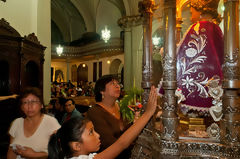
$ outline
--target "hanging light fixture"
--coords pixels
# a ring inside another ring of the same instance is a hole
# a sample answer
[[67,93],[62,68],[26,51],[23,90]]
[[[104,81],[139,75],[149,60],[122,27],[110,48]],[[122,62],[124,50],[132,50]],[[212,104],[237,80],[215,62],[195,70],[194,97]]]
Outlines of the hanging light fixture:
[[105,29],[101,31],[102,35],[102,38],[105,42],[106,44],[108,40],[109,40],[111,36],[111,31],[107,29],[106,25],[105,28]]
[[56,51],[59,57],[60,56],[61,56],[63,52],[63,47],[60,45],[59,44],[57,48],[56,46]]
[[159,44],[160,42],[160,37],[158,37],[155,35],[152,39],[153,44],[156,48]]

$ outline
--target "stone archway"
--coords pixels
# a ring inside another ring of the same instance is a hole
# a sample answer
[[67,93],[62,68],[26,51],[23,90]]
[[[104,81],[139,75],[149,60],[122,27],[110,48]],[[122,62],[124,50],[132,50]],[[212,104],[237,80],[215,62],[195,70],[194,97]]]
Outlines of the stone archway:
[[109,69],[110,74],[115,75],[118,77],[120,83],[121,82],[123,85],[124,83],[124,70],[123,66],[124,68],[122,61],[119,59],[114,59],[111,63],[110,68],[109,66],[110,71]]
[[109,67],[110,71],[109,69],[110,74],[118,74],[122,72],[119,72],[119,68],[121,64],[122,63],[120,59],[115,59],[111,62],[110,69]]

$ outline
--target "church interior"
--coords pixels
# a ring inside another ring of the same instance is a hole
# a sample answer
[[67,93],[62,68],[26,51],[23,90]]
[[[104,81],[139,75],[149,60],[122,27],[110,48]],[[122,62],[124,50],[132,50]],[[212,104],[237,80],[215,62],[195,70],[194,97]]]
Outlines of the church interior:
[[[158,109],[154,116],[144,129],[137,139],[133,148],[131,158],[136,159],[174,158],[188,159],[192,158],[229,159],[240,158],[240,99],[239,95],[240,83],[239,40],[239,0],[233,0],[98,0],[0,0],[0,137],[0,159],[5,158],[9,144],[8,130],[12,121],[23,114],[19,113],[18,102],[12,95],[17,95],[28,86],[40,88],[43,94],[43,102],[47,109],[51,100],[59,97],[52,92],[52,87],[64,87],[68,82],[78,93],[66,96],[75,100],[81,113],[85,113],[89,106],[95,105],[94,94],[90,89],[86,91],[79,87],[86,84],[93,89],[96,81],[104,75],[110,74],[117,77],[123,92],[135,88],[143,90],[142,100],[145,106],[152,85],[158,88]],[[212,24],[199,23],[194,8],[201,8],[204,20]],[[209,17],[210,13],[218,13],[216,17]]]

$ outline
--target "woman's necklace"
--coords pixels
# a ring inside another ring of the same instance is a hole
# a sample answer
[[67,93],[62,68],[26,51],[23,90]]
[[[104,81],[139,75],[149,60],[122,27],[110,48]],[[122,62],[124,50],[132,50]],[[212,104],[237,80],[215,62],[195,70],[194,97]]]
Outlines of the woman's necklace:
[[115,102],[114,108],[112,110],[108,109],[110,108],[103,105],[105,104],[101,103],[96,103],[103,108],[103,109],[109,113],[115,118],[119,121],[119,127],[121,131],[124,130],[124,124],[121,118],[120,111],[118,104],[118,103]]
[[105,106],[105,105],[101,103],[96,103],[99,105],[104,109],[115,117],[115,118],[120,119],[119,108],[117,104],[116,102],[112,109],[110,109],[110,108]]

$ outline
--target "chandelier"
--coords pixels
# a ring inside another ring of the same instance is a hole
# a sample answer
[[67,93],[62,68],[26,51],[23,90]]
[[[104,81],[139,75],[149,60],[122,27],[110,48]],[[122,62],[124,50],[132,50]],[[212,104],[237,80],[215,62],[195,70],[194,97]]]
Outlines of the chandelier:
[[153,44],[156,48],[159,44],[160,42],[160,37],[158,37],[155,35],[152,39]]
[[102,35],[102,39],[106,42],[105,43],[107,43],[107,41],[110,39],[111,35],[110,29],[109,31],[105,25],[105,29],[101,31]]
[[56,46],[56,51],[59,57],[60,56],[61,56],[63,52],[63,47],[60,45],[59,44],[57,48]]

